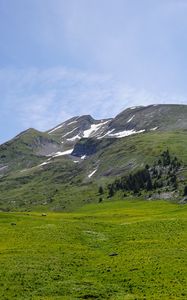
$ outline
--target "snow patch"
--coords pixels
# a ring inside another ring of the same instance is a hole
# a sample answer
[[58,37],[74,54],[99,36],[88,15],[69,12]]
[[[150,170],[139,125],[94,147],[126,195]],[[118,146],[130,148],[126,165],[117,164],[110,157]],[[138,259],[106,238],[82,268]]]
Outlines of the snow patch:
[[48,158],[50,159],[46,159],[48,160],[38,165],[37,167],[39,167],[50,163],[51,158]]
[[1,171],[7,168],[9,166],[2,166],[1,168],[0,166],[0,171]]
[[73,121],[67,124],[68,126],[73,124],[77,123],[77,121]]
[[90,178],[96,173],[97,169],[95,169],[95,170],[91,172],[88,176],[88,178]]
[[101,136],[96,139],[100,139],[105,137],[106,136],[110,136],[110,134],[116,129],[113,129],[109,131],[102,136]]
[[107,135],[111,137],[121,138],[131,135],[141,133],[146,131],[144,130],[136,131],[132,129],[133,130],[127,130],[120,132],[112,134]]
[[134,106],[129,108],[132,110],[134,110],[134,109],[143,107],[145,106]]
[[86,130],[83,132],[83,136],[84,138],[88,138],[92,133],[94,133],[100,129],[100,127],[101,127],[110,121],[108,119],[107,121],[96,124],[92,124],[90,128],[91,129]]
[[50,133],[48,134],[52,133],[57,130],[64,126],[64,123],[56,127],[47,133]]
[[70,155],[73,151],[75,149],[71,149],[61,152],[60,151],[54,154],[52,157],[56,157],[66,155]]
[[64,135],[61,137],[63,138],[75,131],[77,128],[77,127],[72,130],[68,132]]
[[154,131],[158,129],[158,127],[155,127],[149,130]]
[[79,134],[71,138],[67,138],[67,141],[74,141],[78,139],[82,139],[81,138]]
[[37,166],[39,167],[50,163],[46,161],[47,162],[44,162]]
[[82,158],[80,159],[84,160],[86,157],[86,155],[84,155],[80,157]]
[[132,121],[135,116],[134,114],[127,122],[128,123]]

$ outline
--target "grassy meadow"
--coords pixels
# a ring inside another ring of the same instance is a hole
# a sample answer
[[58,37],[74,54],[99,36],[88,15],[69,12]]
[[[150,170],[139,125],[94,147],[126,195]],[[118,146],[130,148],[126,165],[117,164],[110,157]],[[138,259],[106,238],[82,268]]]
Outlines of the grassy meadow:
[[130,201],[126,200],[87,205],[73,213],[47,213],[46,217],[39,213],[0,213],[0,299],[39,300],[64,299],[177,299],[187,299],[187,206],[161,201]]

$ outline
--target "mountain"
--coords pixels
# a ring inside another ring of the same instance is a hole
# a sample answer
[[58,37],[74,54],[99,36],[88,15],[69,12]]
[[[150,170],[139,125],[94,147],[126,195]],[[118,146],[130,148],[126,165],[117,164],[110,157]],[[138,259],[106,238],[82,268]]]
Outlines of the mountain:
[[119,132],[126,130],[130,135],[131,131],[135,132],[156,130],[163,131],[168,131],[182,129],[187,129],[187,105],[150,105],[146,107],[138,106],[140,107],[132,107],[125,110],[115,117],[109,125],[109,130],[113,130],[112,134],[116,134],[116,136],[119,136]]
[[165,131],[181,129],[187,129],[187,105],[150,105],[145,107],[144,106],[134,107],[129,108],[125,110],[118,115],[114,118],[107,119],[101,120],[94,120],[90,115],[86,116],[76,117],[69,120],[48,131],[48,133],[56,137],[60,138],[64,142],[73,142],[78,140],[82,138],[94,137],[99,139],[109,137],[119,138],[127,136],[132,134],[156,130]]
[[98,201],[98,186],[106,186],[116,178],[135,172],[149,164],[154,164],[164,150],[169,149],[172,157],[176,156],[182,162],[182,166],[176,175],[179,183],[179,190],[178,194],[182,195],[182,191],[186,182],[187,150],[187,105],[150,105],[127,108],[114,118],[95,120],[89,115],[77,116],[70,119],[45,132],[41,132],[34,129],[28,129],[9,141],[0,146],[0,209],[7,210],[47,209],[57,210],[64,209],[69,210],[88,202]]
[[62,145],[58,140],[47,134],[31,128],[16,136],[16,137],[0,146],[0,173],[1,175],[12,171],[31,167],[35,165],[41,161],[43,156],[47,156],[54,152],[55,153],[62,149]]
[[110,122],[113,119],[95,120],[89,115],[82,115],[84,116],[76,117],[72,118],[52,129],[48,131],[49,134],[53,136],[60,137],[62,138],[62,141],[72,141],[85,137],[85,138],[94,136],[101,135],[105,128],[106,128],[106,124]]

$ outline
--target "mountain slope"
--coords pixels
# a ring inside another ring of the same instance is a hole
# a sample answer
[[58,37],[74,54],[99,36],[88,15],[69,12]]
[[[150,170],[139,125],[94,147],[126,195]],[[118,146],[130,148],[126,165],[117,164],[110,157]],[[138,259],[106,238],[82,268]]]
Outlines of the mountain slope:
[[62,146],[57,140],[45,133],[38,131],[34,129],[29,129],[21,133],[11,140],[0,146],[0,173],[1,175],[10,171],[15,170],[32,167],[41,161],[43,161],[43,157],[44,157],[54,152],[55,153],[61,150]]
[[152,130],[169,131],[180,129],[187,129],[187,105],[150,105],[146,107],[133,107],[125,110],[115,117],[109,126],[110,130],[114,129],[114,132],[118,132],[124,130],[131,130],[138,131],[143,130],[148,131]]
[[20,134],[10,141],[0,146],[0,208],[13,210],[40,209],[49,208],[55,210],[64,209],[69,210],[88,202],[98,201],[98,185],[104,186],[118,177],[135,171],[153,162],[164,150],[169,149],[172,155],[176,155],[183,163],[182,168],[178,175],[180,194],[187,178],[186,168],[187,164],[187,105],[152,105],[147,107],[138,107],[125,110],[113,119],[95,120],[90,116],[75,117],[62,123],[47,132],[40,132],[34,129],[30,129]]
[[56,138],[67,148],[72,148],[72,146],[76,144],[76,142],[80,140],[81,138],[98,137],[106,130],[107,126],[107,124],[113,119],[95,120],[89,115],[83,115],[85,116],[71,118],[65,122],[64,122],[52,129],[46,132],[51,136]]
[[18,210],[38,209],[43,210],[47,209],[58,210],[64,209],[71,210],[86,203],[93,202],[98,202],[99,198],[98,191],[98,186],[102,185],[106,185],[117,177],[144,167],[147,163],[152,164],[167,147],[172,155],[176,155],[179,159],[183,161],[183,166],[178,177],[182,177],[181,188],[187,177],[187,156],[186,152],[187,144],[187,136],[186,132],[166,132],[160,133],[152,132],[139,135],[127,137],[123,139],[111,139],[112,143],[102,146],[107,140],[103,140],[99,145],[96,152],[78,163],[74,163],[73,159],[64,156],[54,157],[49,164],[33,167],[28,169],[23,172],[19,171],[0,180],[0,188],[1,196],[0,207],[5,209]]
[[164,131],[169,131],[181,129],[187,129],[187,105],[150,105],[145,107],[144,106],[134,107],[128,108],[112,119],[94,120],[91,116],[87,116],[75,117],[67,121],[48,131],[50,135],[57,137],[64,143],[76,143],[79,139],[84,138],[94,137],[98,139],[110,137],[119,138],[138,133],[157,130]]

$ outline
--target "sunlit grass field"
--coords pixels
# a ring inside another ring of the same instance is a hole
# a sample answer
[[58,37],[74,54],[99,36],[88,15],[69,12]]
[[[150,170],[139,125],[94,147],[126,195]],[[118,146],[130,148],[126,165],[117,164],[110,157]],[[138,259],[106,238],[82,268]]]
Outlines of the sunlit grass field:
[[46,217],[39,213],[0,213],[0,300],[17,299],[22,300],[31,299],[35,300],[68,299],[154,299],[187,299],[187,206],[160,201],[129,201],[126,200],[87,205],[73,213],[47,213]]

